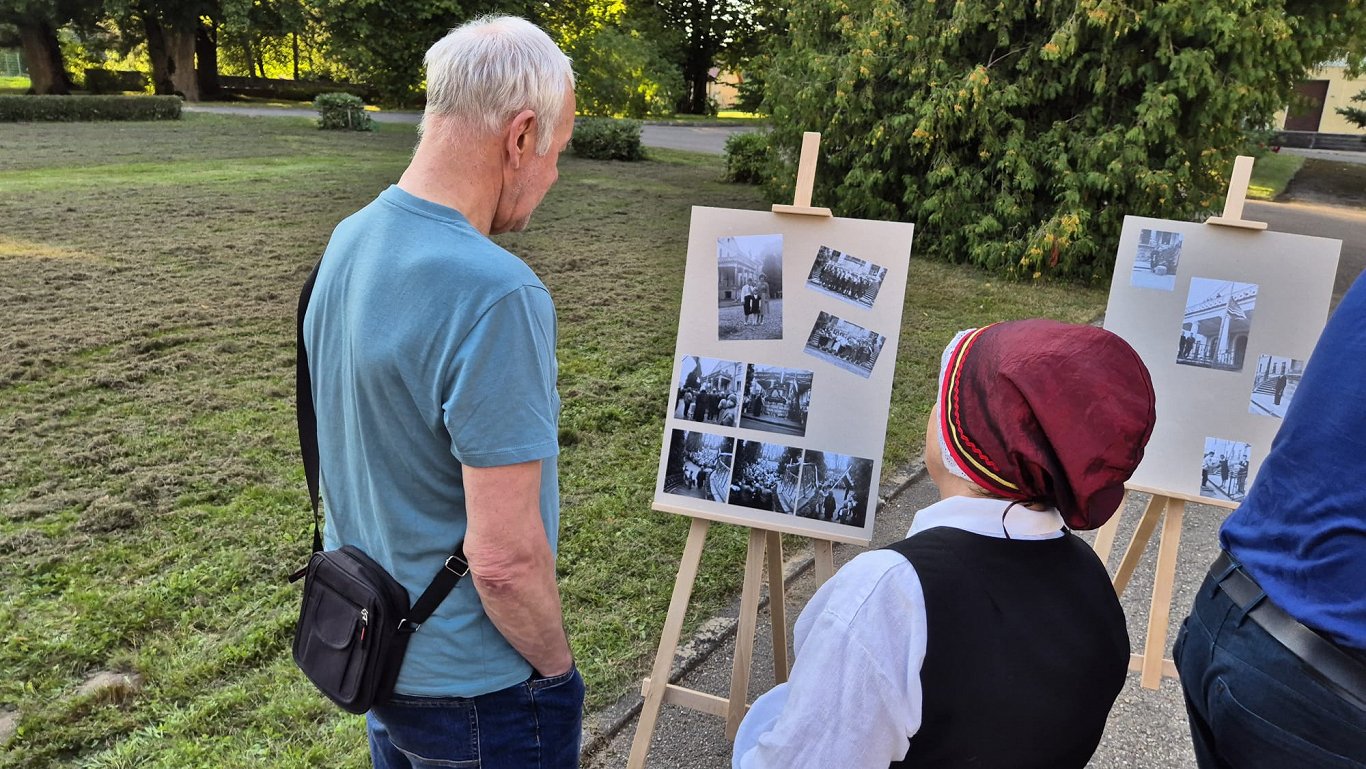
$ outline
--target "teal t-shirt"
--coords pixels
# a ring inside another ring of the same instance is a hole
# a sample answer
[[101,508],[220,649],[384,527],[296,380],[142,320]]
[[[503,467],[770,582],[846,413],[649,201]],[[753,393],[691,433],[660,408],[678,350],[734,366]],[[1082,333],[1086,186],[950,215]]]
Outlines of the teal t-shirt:
[[[549,292],[526,264],[479,233],[459,212],[390,187],[369,205],[337,225],[323,257],[304,327],[318,427],[327,548],[356,545],[390,572],[416,600],[466,531],[462,466],[490,467],[542,459],[540,511],[552,550],[556,547],[559,519],[557,467],[559,398],[556,388],[556,319]],[[395,691],[420,696],[475,696],[523,682],[533,669],[504,639],[485,614],[471,579],[463,580],[411,639]]]

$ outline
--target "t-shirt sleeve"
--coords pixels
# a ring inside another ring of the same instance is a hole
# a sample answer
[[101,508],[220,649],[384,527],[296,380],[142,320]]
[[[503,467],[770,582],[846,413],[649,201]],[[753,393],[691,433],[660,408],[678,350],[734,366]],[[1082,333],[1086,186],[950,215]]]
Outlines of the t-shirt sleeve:
[[558,428],[559,398],[556,388],[557,366],[555,355],[556,334],[554,308],[547,291],[537,286],[524,286],[497,300],[480,318],[459,345],[450,362],[450,383],[443,406],[444,421],[451,438],[451,452],[463,464],[478,467],[493,467],[549,458],[558,454]]

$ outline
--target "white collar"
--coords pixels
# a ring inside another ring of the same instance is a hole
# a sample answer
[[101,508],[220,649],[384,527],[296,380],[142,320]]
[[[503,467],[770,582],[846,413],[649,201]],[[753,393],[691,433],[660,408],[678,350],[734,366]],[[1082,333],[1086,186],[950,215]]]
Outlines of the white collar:
[[1014,505],[1003,522],[1003,515],[1011,502],[1006,500],[954,496],[940,501],[917,512],[907,533],[908,537],[931,528],[945,526],[997,538],[1007,538],[1018,539],[1048,539],[1061,536],[1064,522],[1059,512],[1052,508],[1041,511],[1032,510],[1021,504]]

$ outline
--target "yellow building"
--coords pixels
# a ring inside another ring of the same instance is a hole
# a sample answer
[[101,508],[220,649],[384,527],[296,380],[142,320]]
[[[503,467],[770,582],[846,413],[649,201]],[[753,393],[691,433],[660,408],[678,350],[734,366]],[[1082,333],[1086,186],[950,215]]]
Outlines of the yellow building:
[[1322,134],[1346,134],[1366,136],[1366,129],[1352,124],[1342,115],[1337,112],[1337,108],[1351,106],[1366,108],[1366,102],[1351,103],[1352,98],[1366,90],[1366,77],[1347,78],[1345,61],[1323,65],[1312,73],[1310,77],[1296,86],[1296,91],[1308,102],[1290,106],[1289,110],[1278,113],[1274,123],[1277,128],[1287,132],[1314,132]]

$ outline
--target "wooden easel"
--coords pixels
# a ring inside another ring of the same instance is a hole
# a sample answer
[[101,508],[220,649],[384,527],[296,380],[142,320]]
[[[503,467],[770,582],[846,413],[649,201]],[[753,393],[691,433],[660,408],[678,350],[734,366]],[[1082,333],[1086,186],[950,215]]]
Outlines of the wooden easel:
[[[643,769],[662,705],[667,703],[726,718],[726,738],[733,740],[748,707],[747,700],[764,567],[767,562],[775,682],[785,683],[789,669],[783,571],[782,537],[779,532],[750,527],[729,694],[726,698],[668,683],[710,522],[694,516],[677,575],[659,647],[649,677],[642,682],[643,704],[627,765],[629,769]],[[793,206],[773,205],[774,213],[831,217],[830,209],[811,206],[820,133],[804,133]],[[812,539],[816,580],[819,585],[834,575],[833,546],[830,540]]]
[[[1157,689],[1163,677],[1178,678],[1174,661],[1163,657],[1169,630],[1171,604],[1182,525],[1186,506],[1190,502],[1233,509],[1238,506],[1232,502],[1128,485],[1129,492],[1145,492],[1152,495],[1140,519],[1112,580],[1117,594],[1123,595],[1160,519],[1162,525],[1145,644],[1142,653],[1132,654],[1129,669],[1141,672],[1140,683],[1144,688]],[[1243,220],[1242,215],[1254,159],[1248,156],[1238,156],[1235,161],[1223,215],[1207,219],[1206,224],[1265,231],[1267,223]],[[1113,546],[1123,506],[1098,532],[1093,547],[1103,563],[1107,562]]]

